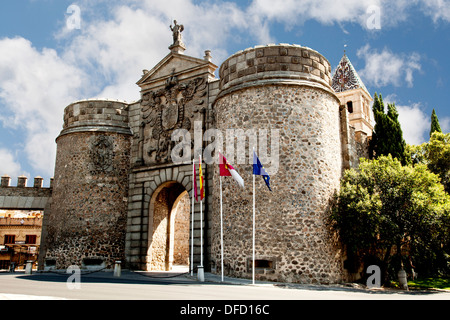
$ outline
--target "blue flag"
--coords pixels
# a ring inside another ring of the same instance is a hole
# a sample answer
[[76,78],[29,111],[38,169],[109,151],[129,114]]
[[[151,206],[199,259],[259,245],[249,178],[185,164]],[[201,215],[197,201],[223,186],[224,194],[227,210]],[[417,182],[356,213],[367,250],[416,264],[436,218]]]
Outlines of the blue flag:
[[262,165],[258,157],[257,156],[255,151],[254,150],[253,163],[253,175],[259,175],[263,176],[263,178],[269,190],[272,191],[270,187],[270,177]]

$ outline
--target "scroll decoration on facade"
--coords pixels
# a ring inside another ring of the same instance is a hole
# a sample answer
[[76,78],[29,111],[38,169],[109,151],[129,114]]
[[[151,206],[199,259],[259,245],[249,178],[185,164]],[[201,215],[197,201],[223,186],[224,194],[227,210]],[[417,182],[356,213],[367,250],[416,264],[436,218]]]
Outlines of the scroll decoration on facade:
[[194,114],[204,107],[206,101],[205,97],[207,93],[207,82],[205,78],[199,77],[192,80],[186,83],[180,83],[174,73],[167,79],[165,88],[155,91],[146,92],[142,97],[141,108],[143,131],[143,141],[142,145],[143,149],[143,160],[146,165],[167,163],[170,159],[171,151],[175,143],[171,140],[171,136],[174,130],[181,129],[191,130]]

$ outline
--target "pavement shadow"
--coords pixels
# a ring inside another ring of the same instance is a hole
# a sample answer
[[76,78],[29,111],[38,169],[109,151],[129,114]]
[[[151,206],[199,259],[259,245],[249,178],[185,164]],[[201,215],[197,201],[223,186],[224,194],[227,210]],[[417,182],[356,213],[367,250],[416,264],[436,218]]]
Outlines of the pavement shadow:
[[[205,282],[200,282],[192,278],[188,278],[186,274],[180,274],[157,272],[141,272],[123,271],[120,277],[114,277],[113,272],[96,272],[83,274],[83,271],[79,274],[81,283],[107,283],[130,284],[137,284],[148,285],[152,284],[167,285],[181,285],[204,284],[208,284]],[[55,272],[36,272],[29,275],[27,274],[15,272],[17,273],[0,273],[0,278],[2,274],[15,275],[16,278],[31,281],[54,282],[59,282],[63,283],[72,280],[75,274],[69,273],[70,274]]]

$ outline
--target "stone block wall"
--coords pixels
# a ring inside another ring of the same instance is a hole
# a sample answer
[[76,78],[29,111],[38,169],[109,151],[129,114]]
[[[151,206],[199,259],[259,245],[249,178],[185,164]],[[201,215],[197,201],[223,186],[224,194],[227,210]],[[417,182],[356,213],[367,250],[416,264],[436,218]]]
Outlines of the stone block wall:
[[[261,177],[256,177],[256,255],[257,279],[306,283],[333,283],[341,281],[344,275],[341,258],[341,248],[335,241],[327,225],[329,202],[334,192],[338,189],[343,167],[340,128],[339,101],[329,85],[330,71],[328,62],[319,54],[307,48],[280,45],[249,49],[231,56],[221,67],[221,90],[214,105],[217,129],[256,129],[279,130],[280,138],[278,171],[271,174],[271,184],[273,192],[269,192]],[[245,190],[238,189],[234,181],[224,178],[223,197],[225,234],[224,238],[225,274],[241,277],[251,277],[252,237],[252,169],[250,164],[232,164],[245,180],[247,186]],[[217,170],[213,178],[213,236],[212,258],[220,271],[219,187]],[[256,68],[261,63],[265,70],[260,73],[244,72],[254,67],[247,62],[252,54]],[[267,65],[273,62],[286,65],[288,69],[272,71]],[[292,72],[291,65],[297,65],[293,61],[301,63],[311,72],[299,67],[298,72]],[[272,168],[268,167],[269,175]]]
[[316,51],[309,48],[296,45],[268,45],[266,46],[258,46],[238,52],[226,60],[221,66],[219,71],[220,79],[220,86],[221,90],[225,90],[231,87],[254,81],[260,81],[270,79],[285,80],[283,81],[304,79],[312,83],[319,83],[331,86],[331,65],[323,56]]
[[64,122],[62,134],[69,132],[81,131],[85,131],[89,129],[95,129],[100,127],[109,128],[113,128],[117,132],[129,133],[128,116],[128,104],[119,101],[99,100],[84,100],[73,103],[66,107],[64,114]]
[[[96,261],[102,266],[111,268],[116,260],[124,260],[124,255],[128,192],[128,179],[130,155],[131,131],[125,131],[127,121],[125,104],[106,101],[85,101],[68,106],[65,111],[66,125],[57,140],[57,152],[52,201],[45,211],[43,229],[44,242],[41,247],[40,259],[42,259],[41,267],[48,260],[55,261],[56,269],[64,269],[71,265],[83,266]],[[93,115],[93,111],[98,112],[98,123],[93,119],[74,119],[83,112],[87,115]],[[125,112],[120,115],[122,122],[117,119],[105,120],[112,114],[120,113]]]

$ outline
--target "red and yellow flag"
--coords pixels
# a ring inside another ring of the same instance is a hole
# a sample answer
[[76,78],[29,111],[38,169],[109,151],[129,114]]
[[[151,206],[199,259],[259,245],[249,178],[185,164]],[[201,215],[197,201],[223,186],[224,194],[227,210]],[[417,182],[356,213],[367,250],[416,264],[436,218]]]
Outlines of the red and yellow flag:
[[204,183],[204,179],[202,171],[202,167],[201,158],[200,156],[199,166],[199,170],[200,186],[200,201],[202,201],[203,200],[205,196]]

